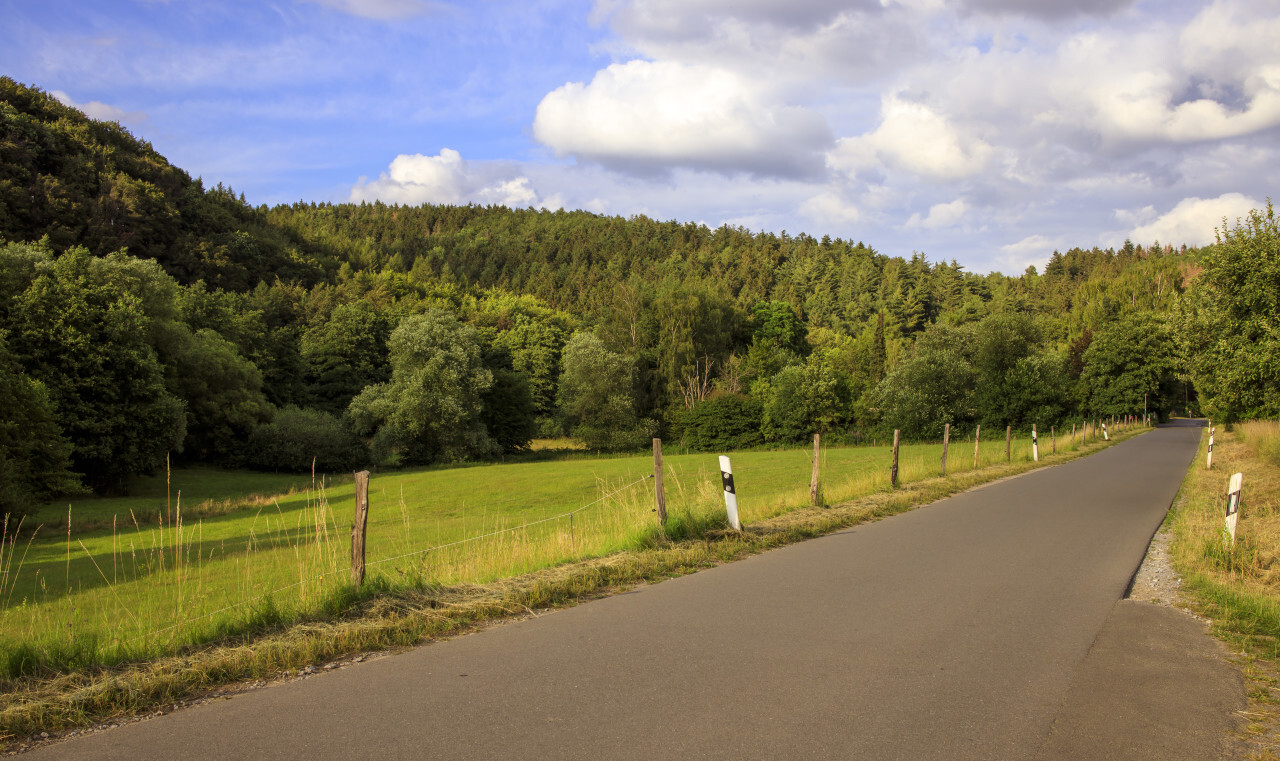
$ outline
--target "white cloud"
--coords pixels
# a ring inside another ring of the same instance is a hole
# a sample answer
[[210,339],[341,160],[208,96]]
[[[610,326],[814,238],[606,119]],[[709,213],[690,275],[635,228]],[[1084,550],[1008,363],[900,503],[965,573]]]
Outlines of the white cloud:
[[115,106],[98,101],[92,101],[85,103],[79,103],[75,101],[65,92],[61,90],[53,90],[50,94],[62,104],[78,109],[90,118],[104,121],[131,122],[144,121],[147,117],[145,113],[136,111],[128,112]]
[[1123,224],[1131,228],[1148,223],[1157,217],[1158,213],[1153,205],[1148,205],[1140,209],[1135,210],[1123,209],[1116,209],[1114,213],[1116,219]]
[[907,101],[895,95],[884,98],[881,111],[881,123],[875,131],[858,137],[841,138],[827,159],[831,166],[852,175],[882,167],[902,169],[915,174],[945,180],[960,179],[983,171],[994,151],[991,145],[979,138],[964,134],[943,116],[925,104]]
[[774,101],[748,81],[727,70],[669,62],[633,61],[600,70],[589,84],[569,83],[548,94],[539,104],[533,124],[533,136],[561,157],[571,156],[617,169],[644,174],[680,166],[728,173],[745,172],[766,175],[791,176],[815,173],[821,166],[821,152],[832,140],[824,119],[814,111]]
[[1015,243],[1000,246],[1001,254],[997,260],[1001,271],[1013,275],[1022,274],[1028,266],[1035,266],[1037,270],[1043,272],[1044,267],[1052,256],[1052,252],[1064,248],[1064,241],[1039,234],[1024,237]]
[[435,9],[435,4],[421,0],[301,0],[325,6],[341,12],[360,17],[378,20],[396,20],[410,18],[428,13]]
[[1224,217],[1228,222],[1228,227],[1239,217],[1245,216],[1250,210],[1263,207],[1261,203],[1240,193],[1228,193],[1215,198],[1185,198],[1169,211],[1147,224],[1134,228],[1128,237],[1136,242],[1146,244],[1158,240],[1165,244],[1205,245],[1214,242],[1216,229],[1222,229]]
[[847,202],[834,192],[824,192],[805,201],[800,207],[799,212],[821,226],[833,226],[840,227],[858,221],[862,216],[860,211],[854,204]]
[[907,229],[919,227],[933,229],[952,227],[964,219],[969,210],[967,205],[962,198],[948,203],[942,203],[931,206],[927,215],[923,219],[919,213],[913,214],[906,224]]
[[[458,151],[444,147],[437,156],[403,154],[396,157],[378,179],[368,182],[364,177],[351,189],[348,200],[354,202],[378,200],[406,205],[479,203],[485,205],[503,205],[513,208],[521,208],[544,205],[530,179],[513,166],[497,162],[472,162],[464,160]],[[553,197],[547,203],[554,203],[557,199]]]

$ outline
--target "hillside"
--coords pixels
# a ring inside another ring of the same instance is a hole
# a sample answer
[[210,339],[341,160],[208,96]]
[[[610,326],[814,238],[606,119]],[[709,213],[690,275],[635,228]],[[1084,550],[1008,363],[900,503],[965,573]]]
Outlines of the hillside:
[[[915,438],[939,436],[944,423],[1026,427],[1088,416],[1181,410],[1196,400],[1174,328],[1188,283],[1212,251],[1126,243],[1121,249],[1077,248],[1055,254],[1043,272],[971,274],[956,262],[886,256],[863,242],[562,211],[465,206],[303,203],[256,209],[221,185],[208,189],[117,124],[94,121],[37,90],[0,78],[0,308],[0,379],[17,415],[0,433],[0,466],[13,474],[5,512],[80,483],[97,490],[118,490],[170,458],[276,470],[333,469],[484,458],[519,450],[535,436],[573,435],[595,449],[631,448],[659,434],[698,449],[798,441],[818,430],[851,441],[896,428]],[[39,431],[36,447],[18,431]]]

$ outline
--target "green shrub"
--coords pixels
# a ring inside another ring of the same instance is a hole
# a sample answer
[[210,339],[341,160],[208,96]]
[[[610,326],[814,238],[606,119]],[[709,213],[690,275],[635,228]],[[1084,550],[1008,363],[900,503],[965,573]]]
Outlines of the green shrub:
[[255,469],[292,472],[308,472],[314,466],[317,471],[326,472],[350,471],[369,463],[369,453],[361,443],[336,417],[324,411],[288,406],[277,412],[273,420],[256,428],[250,437],[244,464]]
[[692,451],[732,451],[760,445],[765,442],[761,432],[762,405],[759,401],[745,396],[727,394],[707,400],[680,414],[679,424],[684,444]]

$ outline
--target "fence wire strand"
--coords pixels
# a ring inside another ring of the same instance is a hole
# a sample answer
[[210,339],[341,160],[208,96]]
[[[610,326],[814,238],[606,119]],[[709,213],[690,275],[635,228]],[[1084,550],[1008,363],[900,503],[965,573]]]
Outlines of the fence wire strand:
[[[595,506],[616,495],[630,489],[654,476],[649,474],[573,510],[517,526],[465,539],[367,563],[365,568],[425,554],[516,531],[524,530],[528,527],[563,519],[574,515]],[[260,601],[277,594],[343,572],[335,571],[315,575],[205,614],[176,623],[167,627],[142,634],[125,641],[126,645],[167,633],[181,628]]]

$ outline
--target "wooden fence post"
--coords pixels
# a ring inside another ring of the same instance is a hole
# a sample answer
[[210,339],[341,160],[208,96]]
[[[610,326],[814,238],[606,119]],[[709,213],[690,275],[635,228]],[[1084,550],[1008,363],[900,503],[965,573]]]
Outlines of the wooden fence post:
[[944,433],[941,463],[941,476],[945,477],[946,475],[947,460],[949,444],[950,423],[944,424]]
[[1006,461],[1011,463],[1011,425],[1006,427]]
[[891,472],[891,487],[896,488],[898,484],[899,460],[899,430],[895,428],[894,433]]
[[663,473],[662,443],[660,438],[655,438],[651,441],[653,445],[655,490],[656,508],[660,525],[664,525],[667,519]]
[[973,468],[976,470],[978,466],[980,432],[981,426],[978,424],[975,431]]
[[1056,455],[1056,426],[1051,426],[1051,454]]
[[352,583],[358,588],[362,585],[365,577],[365,544],[367,524],[368,504],[368,487],[370,474],[368,470],[355,473],[355,513],[351,536]]
[[810,495],[811,505],[816,507],[820,505],[819,490],[819,476],[820,434],[815,432],[813,442],[814,440],[812,471],[810,487]]

